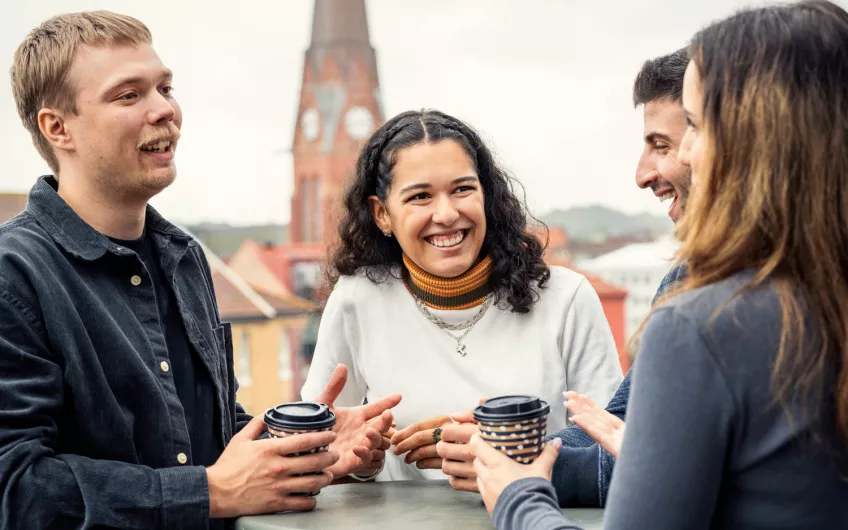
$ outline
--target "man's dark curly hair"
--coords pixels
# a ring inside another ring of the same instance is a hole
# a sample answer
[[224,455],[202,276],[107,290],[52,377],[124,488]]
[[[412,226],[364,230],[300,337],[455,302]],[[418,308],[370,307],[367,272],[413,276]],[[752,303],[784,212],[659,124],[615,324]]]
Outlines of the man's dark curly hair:
[[544,288],[551,273],[542,258],[544,244],[527,229],[528,214],[526,204],[515,195],[514,187],[521,185],[496,164],[491,153],[474,129],[457,119],[435,110],[407,111],[394,117],[373,134],[361,151],[352,181],[345,192],[343,218],[339,227],[340,240],[331,253],[327,271],[329,288],[335,285],[339,277],[353,275],[363,268],[371,281],[379,283],[391,276],[398,277],[402,264],[402,251],[395,238],[386,238],[376,224],[368,200],[373,195],[385,203],[392,185],[392,171],[399,150],[424,142],[436,143],[445,140],[454,140],[464,149],[477,171],[484,196],[487,228],[481,253],[491,256],[494,266],[490,278],[497,302],[505,300],[514,312],[527,313],[538,299],[537,288]]

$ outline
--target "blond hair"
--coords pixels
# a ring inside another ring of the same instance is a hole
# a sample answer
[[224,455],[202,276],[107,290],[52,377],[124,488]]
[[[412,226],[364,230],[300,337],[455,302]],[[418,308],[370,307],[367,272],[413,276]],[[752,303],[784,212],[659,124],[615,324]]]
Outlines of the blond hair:
[[[748,268],[757,272],[749,290],[769,279],[778,297],[782,315],[780,341],[772,374],[772,389],[776,400],[785,406],[798,399],[801,403],[832,399],[837,431],[848,444],[848,179],[848,16],[844,10],[827,1],[806,1],[798,4],[746,10],[702,30],[694,38],[689,53],[701,77],[703,96],[703,134],[708,140],[695,188],[680,228],[683,241],[679,256],[688,265],[688,276],[673,294],[715,283]],[[823,420],[819,409],[810,412]]]
[[15,52],[11,72],[12,90],[18,113],[25,127],[31,135],[36,148],[54,173],[58,175],[58,162],[50,144],[40,131],[37,114],[44,108],[52,108],[64,112],[76,114],[76,89],[68,79],[77,50],[83,46],[98,46],[150,44],[152,40],[150,31],[143,23],[132,17],[104,11],[91,11],[58,15],[47,20],[30,32]]

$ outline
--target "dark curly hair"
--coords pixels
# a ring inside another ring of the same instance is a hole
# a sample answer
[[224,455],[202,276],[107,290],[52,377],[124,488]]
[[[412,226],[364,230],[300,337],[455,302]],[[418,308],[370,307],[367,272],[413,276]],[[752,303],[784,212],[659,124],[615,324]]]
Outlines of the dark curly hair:
[[[493,268],[490,279],[497,301],[505,300],[514,312],[527,313],[538,299],[537,287],[542,289],[550,278],[550,271],[542,257],[545,245],[527,229],[528,214],[526,204],[515,195],[514,188],[521,185],[496,164],[491,153],[474,129],[457,119],[435,110],[407,111],[394,117],[373,134],[361,151],[353,178],[345,193],[343,217],[339,227],[340,240],[332,250],[327,270],[328,290],[343,276],[353,275],[364,268],[369,279],[378,284],[391,276],[396,278],[402,266],[402,249],[394,238],[386,238],[375,223],[368,200],[370,196],[376,196],[385,203],[392,183],[392,171],[399,150],[424,142],[436,143],[445,140],[453,140],[460,144],[477,170],[484,196],[487,230],[481,252],[492,256]],[[547,228],[539,222],[543,232],[547,235]]]

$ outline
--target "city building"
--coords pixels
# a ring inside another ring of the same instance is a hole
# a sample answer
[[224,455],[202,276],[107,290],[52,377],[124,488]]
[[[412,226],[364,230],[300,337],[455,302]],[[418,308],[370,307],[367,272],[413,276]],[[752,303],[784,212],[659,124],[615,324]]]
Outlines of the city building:
[[580,264],[581,269],[598,276],[604,280],[627,290],[628,294],[625,306],[626,321],[625,332],[628,338],[637,330],[649,312],[653,298],[663,278],[673,265],[673,261],[680,242],[672,236],[666,236],[651,242],[631,244]]

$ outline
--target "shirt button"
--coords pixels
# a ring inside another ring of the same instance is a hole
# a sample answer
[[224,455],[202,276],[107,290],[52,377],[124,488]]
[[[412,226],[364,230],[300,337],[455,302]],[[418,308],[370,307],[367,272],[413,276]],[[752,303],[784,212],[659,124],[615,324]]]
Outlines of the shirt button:
[[163,372],[168,372],[169,370],[169,366],[168,362],[164,361],[163,360],[160,364],[160,367]]
[[140,285],[142,281],[141,277],[137,275],[133,275],[130,280],[132,285],[134,286],[138,286]]
[[188,460],[186,454],[184,453],[179,453],[177,456],[177,461],[181,464],[186,464]]

